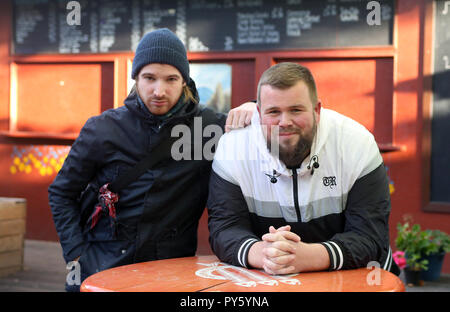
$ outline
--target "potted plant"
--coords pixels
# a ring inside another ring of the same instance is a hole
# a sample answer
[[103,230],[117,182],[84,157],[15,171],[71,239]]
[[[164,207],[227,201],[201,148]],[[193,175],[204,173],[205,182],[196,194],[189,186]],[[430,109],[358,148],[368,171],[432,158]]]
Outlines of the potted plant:
[[398,250],[403,251],[406,262],[406,267],[404,267],[405,278],[408,285],[420,285],[420,271],[428,269],[428,260],[423,258],[429,251],[431,245],[427,232],[421,230],[421,225],[415,224],[411,227],[408,221],[403,224],[398,223],[397,227],[398,233],[397,232],[396,245]]
[[404,252],[404,255],[396,254],[397,262],[399,258],[404,257],[406,264],[404,268],[406,283],[413,285],[420,285],[422,280],[433,280],[439,278],[443,259],[445,253],[450,251],[450,237],[444,232],[437,230],[421,230],[420,224],[415,224],[411,226],[408,221],[403,224],[400,223],[396,226],[398,231],[396,241],[397,249]]
[[428,233],[431,241],[432,247],[431,246],[432,251],[424,257],[428,262],[428,269],[421,272],[421,279],[425,281],[434,281],[439,279],[441,273],[444,257],[446,253],[450,252],[450,236],[446,233],[439,230],[426,230]]

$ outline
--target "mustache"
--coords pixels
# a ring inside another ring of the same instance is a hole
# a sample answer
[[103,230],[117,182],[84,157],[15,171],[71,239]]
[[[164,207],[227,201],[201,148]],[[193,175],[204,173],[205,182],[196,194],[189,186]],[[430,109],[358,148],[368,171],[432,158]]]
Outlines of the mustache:
[[157,96],[153,96],[149,98],[150,101],[157,100],[155,101],[160,101],[165,100],[165,101],[169,100],[165,97],[167,96],[160,96],[162,97]]
[[302,131],[300,129],[296,128],[287,128],[279,127],[278,133],[280,134],[289,133],[293,133],[302,134]]

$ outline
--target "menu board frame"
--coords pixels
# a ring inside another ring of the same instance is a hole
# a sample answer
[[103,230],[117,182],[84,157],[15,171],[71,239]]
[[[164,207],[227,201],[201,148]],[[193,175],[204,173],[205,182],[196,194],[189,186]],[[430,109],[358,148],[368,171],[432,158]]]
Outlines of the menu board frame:
[[[135,50],[140,39],[144,34],[155,29],[165,27],[173,30],[183,42],[189,52],[237,52],[275,50],[279,51],[301,49],[388,46],[393,45],[393,35],[396,0],[326,0],[322,1],[310,0],[167,0],[85,0],[71,1],[79,4],[78,8],[68,6],[69,1],[59,0],[13,0],[13,34],[12,38],[13,54],[69,54],[127,52]],[[71,22],[77,8],[79,24]]]

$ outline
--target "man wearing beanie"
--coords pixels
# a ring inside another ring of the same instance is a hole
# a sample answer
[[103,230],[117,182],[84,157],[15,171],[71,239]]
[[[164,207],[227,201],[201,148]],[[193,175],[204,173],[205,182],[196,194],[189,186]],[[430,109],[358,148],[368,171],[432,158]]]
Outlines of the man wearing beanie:
[[[137,83],[124,102],[124,106],[106,111],[100,115],[88,119],[72,147],[62,168],[49,188],[49,202],[62,248],[65,261],[79,268],[81,275],[76,284],[68,280],[65,287],[69,291],[78,291],[81,282],[90,275],[109,268],[138,262],[195,255],[197,244],[197,225],[206,204],[211,166],[211,159],[176,161],[170,156],[148,170],[115,194],[108,188],[109,184],[148,155],[155,156],[165,152],[170,155],[162,143],[170,139],[172,129],[178,125],[191,125],[197,116],[210,123],[224,127],[226,116],[198,106],[198,94],[194,82],[189,75],[189,64],[183,43],[169,29],[161,29],[146,34],[138,44],[132,66],[132,77]],[[248,103],[236,108],[225,123],[237,128],[244,119],[249,123],[255,104]],[[82,211],[84,194],[92,189],[96,203]]]

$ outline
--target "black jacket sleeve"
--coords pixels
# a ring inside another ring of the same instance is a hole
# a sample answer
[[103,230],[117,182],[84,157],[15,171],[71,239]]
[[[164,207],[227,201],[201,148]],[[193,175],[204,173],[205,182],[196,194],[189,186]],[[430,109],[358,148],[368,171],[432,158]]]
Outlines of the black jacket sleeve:
[[221,261],[238,266],[248,267],[247,257],[250,247],[256,242],[260,240],[252,231],[250,218],[247,205],[239,186],[233,184],[223,179],[212,170],[209,187],[209,195],[207,203],[208,211],[208,225],[210,234],[209,239],[212,250]]
[[343,269],[351,269],[365,267],[372,261],[377,261],[382,269],[392,270],[392,259],[389,241],[389,230],[388,221],[391,207],[390,202],[389,182],[387,176],[384,164],[381,165],[365,176],[360,178],[355,182],[348,195],[345,213],[345,228],[343,233],[339,233],[333,236],[331,240],[323,243],[329,253],[330,259],[330,270]]
[[96,139],[99,134],[96,129],[94,118],[90,118],[83,127],[78,137],[75,141],[61,169],[53,182],[49,187],[49,201],[55,225],[63,251],[64,259],[69,262],[80,256],[85,245],[83,239],[82,230],[80,226],[80,208],[78,203],[78,199],[81,193],[93,178],[98,166],[99,161],[103,158],[102,151]]

